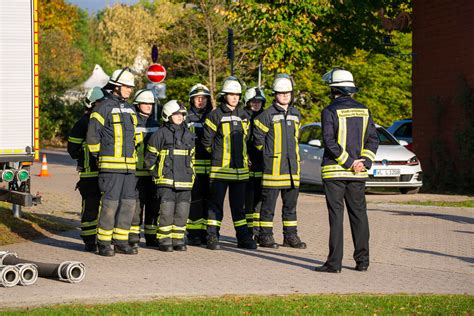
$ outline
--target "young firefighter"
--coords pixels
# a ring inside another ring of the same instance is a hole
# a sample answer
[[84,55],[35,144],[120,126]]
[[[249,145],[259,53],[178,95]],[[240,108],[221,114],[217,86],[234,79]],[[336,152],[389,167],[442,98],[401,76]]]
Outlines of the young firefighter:
[[[137,123],[137,117],[134,109],[127,101],[131,94],[134,86],[134,75],[125,67],[114,71],[105,89],[110,88],[111,92],[104,101],[94,107],[90,119],[87,135],[87,143],[91,154],[98,158],[99,176],[99,188],[102,193],[101,208],[98,225],[97,235],[99,255],[104,256],[114,256],[116,252],[126,254],[137,254],[137,250],[129,245],[128,237],[136,205],[136,195],[135,191],[136,183],[135,171],[136,167],[135,138],[135,130]],[[114,248],[111,247],[113,240]]]
[[229,198],[232,216],[239,248],[255,249],[258,248],[247,227],[244,205],[245,201],[245,189],[249,176],[246,142],[248,135],[248,115],[244,110],[238,107],[241,94],[241,85],[235,77],[229,77],[224,82],[219,100],[222,104],[209,114],[205,121],[204,136],[202,142],[204,147],[211,153],[210,192],[207,226],[208,237],[207,242],[207,248],[213,250],[220,249],[219,240],[219,232],[223,216],[224,201],[227,189],[229,187]]
[[365,182],[369,176],[366,170],[370,169],[375,158],[379,143],[377,132],[369,110],[366,106],[354,100],[353,95],[358,91],[351,73],[343,69],[335,68],[324,75],[322,79],[328,84],[331,90],[332,103],[322,110],[322,127],[324,147],[324,154],[322,164],[322,176],[329,216],[330,231],[329,238],[329,252],[326,262],[321,266],[315,268],[316,272],[337,273],[341,272],[343,253],[343,229],[344,201],[348,212],[354,246],[353,257],[356,263],[355,270],[363,272],[369,268],[369,227],[365,195]]
[[77,160],[77,169],[79,172],[80,179],[76,186],[80,193],[82,198],[81,225],[81,236],[85,245],[85,251],[91,252],[95,252],[97,249],[96,239],[97,235],[97,225],[101,195],[98,184],[98,170],[96,160],[90,155],[86,140],[86,135],[91,113],[96,103],[104,98],[104,93],[98,86],[87,91],[85,101],[86,110],[83,116],[74,125],[69,135],[67,148],[68,152],[73,159]]
[[247,90],[245,94],[245,109],[251,119],[250,120],[249,138],[247,142],[247,149],[249,161],[249,182],[247,183],[246,192],[245,205],[247,225],[254,236],[258,235],[259,228],[260,210],[262,198],[261,193],[261,186],[263,166],[263,160],[262,151],[259,151],[254,145],[253,133],[254,125],[254,120],[263,110],[266,100],[263,90],[257,87],[254,87]]
[[297,217],[296,210],[300,180],[300,165],[298,141],[298,132],[300,124],[300,113],[293,105],[293,80],[287,75],[277,75],[273,83],[272,89],[275,95],[274,103],[255,119],[254,138],[256,147],[263,151],[263,160],[264,168],[262,180],[262,204],[260,212],[260,232],[258,238],[259,246],[273,248],[278,248],[273,236],[273,221],[277,198],[281,191],[283,205],[282,212],[284,241],[282,246],[304,249],[307,245],[297,236]]
[[184,122],[187,113],[185,107],[172,99],[163,106],[162,115],[164,123],[152,136],[148,144],[145,159],[145,166],[149,169],[154,168],[154,180],[157,187],[157,194],[161,200],[157,236],[159,243],[159,249],[166,252],[175,250],[180,251],[186,251],[185,235],[191,199],[191,192],[194,180],[194,172],[192,164],[195,142],[195,136],[187,128]]
[[209,187],[209,176],[211,161],[211,155],[204,147],[201,142],[204,134],[204,124],[205,120],[212,109],[209,88],[199,83],[191,88],[189,95],[190,109],[186,118],[186,122],[189,129],[196,135],[195,150],[195,155],[193,164],[196,175],[195,181],[193,186],[190,211],[187,227],[187,233],[188,245],[197,246],[207,242],[207,236],[206,227]]
[[157,220],[159,208],[159,202],[155,197],[155,191],[151,171],[145,168],[144,163],[145,148],[152,134],[158,130],[158,124],[152,115],[153,107],[155,103],[154,93],[150,90],[138,90],[135,95],[133,103],[137,111],[138,124],[136,130],[137,147],[136,145],[137,159],[136,173],[137,179],[137,203],[134,217],[133,218],[129,236],[129,242],[132,247],[137,247],[140,240],[140,230],[143,220],[143,214],[145,214],[145,238],[147,247],[158,247],[156,238],[157,228]]

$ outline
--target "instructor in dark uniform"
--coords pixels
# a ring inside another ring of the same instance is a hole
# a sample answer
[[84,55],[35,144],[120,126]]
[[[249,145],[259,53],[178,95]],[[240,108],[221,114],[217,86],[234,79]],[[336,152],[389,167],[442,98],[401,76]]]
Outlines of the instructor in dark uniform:
[[330,229],[329,244],[329,254],[326,262],[315,270],[319,272],[341,273],[343,254],[343,226],[344,200],[348,211],[353,241],[355,249],[353,257],[356,262],[356,271],[367,271],[369,264],[369,228],[365,196],[365,182],[368,176],[367,171],[374,161],[379,142],[375,126],[370,113],[367,107],[355,101],[352,97],[358,90],[355,85],[352,74],[346,70],[335,68],[323,76],[323,80],[330,85],[333,102],[322,111],[322,118],[323,140],[325,148],[322,165],[322,176],[329,216]]

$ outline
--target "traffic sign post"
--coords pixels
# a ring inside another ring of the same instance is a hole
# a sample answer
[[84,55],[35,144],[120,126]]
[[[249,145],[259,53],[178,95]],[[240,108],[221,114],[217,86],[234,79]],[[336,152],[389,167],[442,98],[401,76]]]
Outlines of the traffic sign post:
[[160,64],[151,64],[146,72],[148,80],[153,83],[159,83],[163,81],[165,79],[166,75],[166,71],[165,67]]

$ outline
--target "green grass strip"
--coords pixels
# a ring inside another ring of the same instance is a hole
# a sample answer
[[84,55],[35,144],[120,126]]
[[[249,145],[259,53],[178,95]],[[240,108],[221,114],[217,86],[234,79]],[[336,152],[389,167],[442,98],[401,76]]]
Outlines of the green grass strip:
[[465,200],[463,201],[415,201],[399,202],[399,204],[419,205],[430,206],[452,207],[474,207],[474,200]]
[[345,315],[474,315],[474,296],[464,295],[291,295],[289,296],[226,296],[215,298],[171,298],[145,302],[118,303],[103,305],[56,305],[34,309],[10,310],[4,310],[1,315],[16,315],[26,313],[30,315]]

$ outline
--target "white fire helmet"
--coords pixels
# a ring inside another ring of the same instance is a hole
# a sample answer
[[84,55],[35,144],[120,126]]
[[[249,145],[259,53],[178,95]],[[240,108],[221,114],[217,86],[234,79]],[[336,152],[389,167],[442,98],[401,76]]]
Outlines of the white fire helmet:
[[101,88],[99,87],[95,87],[91,89],[90,89],[86,92],[85,103],[86,107],[88,108],[92,108],[94,103],[95,102],[103,98],[104,96],[104,94]]
[[242,92],[242,87],[240,83],[237,78],[230,76],[231,77],[226,78],[223,84],[222,88],[221,93],[226,94],[241,94]]
[[185,107],[176,100],[171,100],[164,104],[162,111],[162,117],[164,122],[169,122],[171,116],[176,113],[182,113],[185,118],[187,113],[187,112]]
[[335,68],[323,75],[322,79],[329,85],[329,87],[333,88],[345,95],[349,95],[354,93],[358,91],[358,88],[355,86],[353,76],[349,71],[339,68]]
[[276,76],[274,81],[272,87],[273,92],[283,93],[292,92],[293,90],[293,82],[290,76],[286,74],[280,74]]
[[264,105],[266,101],[266,99],[264,93],[262,89],[257,87],[253,87],[249,89],[248,89],[245,94],[244,99],[246,105],[250,100],[255,99],[262,101],[262,105]]
[[134,75],[127,69],[129,68],[125,68],[121,69],[115,70],[109,80],[109,84],[111,84],[119,87],[123,85],[133,87],[135,86],[134,79]]
[[155,102],[155,100],[154,95],[152,91],[147,89],[141,89],[136,92],[134,97],[133,104],[142,104],[140,103],[154,104]]
[[189,94],[189,100],[190,102],[192,98],[196,96],[201,96],[199,95],[210,97],[210,90],[204,85],[200,83],[198,83],[191,88]]

